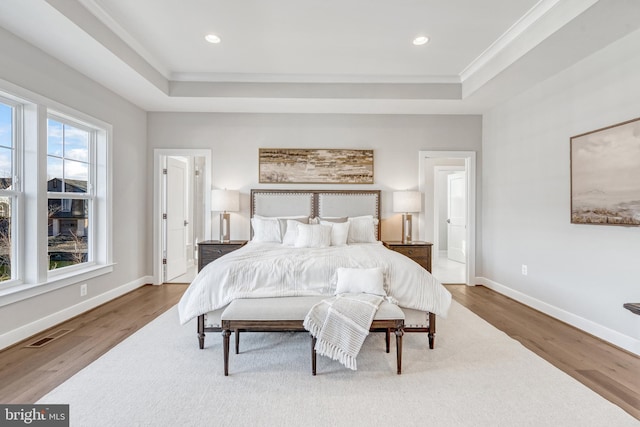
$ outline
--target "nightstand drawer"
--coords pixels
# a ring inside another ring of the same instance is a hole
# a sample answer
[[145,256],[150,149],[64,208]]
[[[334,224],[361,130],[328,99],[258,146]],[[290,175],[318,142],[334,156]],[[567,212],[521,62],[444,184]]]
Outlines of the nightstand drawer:
[[384,242],[385,246],[394,251],[402,254],[410,258],[431,273],[431,267],[432,263],[431,256],[431,252],[432,244],[428,242],[417,242],[407,243],[388,241]]
[[242,246],[236,245],[227,245],[223,246],[215,245],[208,245],[202,247],[201,253],[204,259],[214,260],[220,257],[237,249]]
[[423,258],[421,257],[427,258],[429,252],[427,247],[421,246],[412,247],[408,246],[394,246],[393,250],[411,258]]
[[246,241],[233,241],[229,243],[222,243],[218,241],[204,241],[198,244],[198,271],[211,262],[221,257],[222,256],[240,248],[246,244]]

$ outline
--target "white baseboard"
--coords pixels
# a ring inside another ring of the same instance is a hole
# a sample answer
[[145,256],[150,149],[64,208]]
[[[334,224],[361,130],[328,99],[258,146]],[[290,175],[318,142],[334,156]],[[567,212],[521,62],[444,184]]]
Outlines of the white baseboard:
[[476,283],[483,285],[497,292],[513,299],[548,315],[570,325],[575,327],[636,355],[640,355],[640,340],[628,336],[584,318],[544,302],[501,284],[483,277],[476,277]]
[[0,350],[19,342],[74,317],[125,294],[153,281],[153,276],[145,276],[104,293],[35,321],[0,335]]

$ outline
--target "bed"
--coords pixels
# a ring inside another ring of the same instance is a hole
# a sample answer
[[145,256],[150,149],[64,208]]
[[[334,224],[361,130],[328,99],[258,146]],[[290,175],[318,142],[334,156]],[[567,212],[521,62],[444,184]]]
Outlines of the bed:
[[[264,298],[325,295],[332,296],[336,290],[335,272],[339,268],[382,268],[384,272],[384,289],[389,299],[400,307],[405,315],[405,332],[422,332],[427,334],[430,348],[434,348],[437,316],[446,317],[452,296],[430,273],[406,256],[388,249],[380,242],[380,190],[292,190],[252,189],[250,202],[251,222],[251,239],[248,244],[203,266],[181,299],[179,305],[180,320],[183,324],[196,317],[199,348],[204,348],[205,333],[222,331],[220,317],[225,308],[232,300],[240,298]],[[318,240],[325,242],[319,248]],[[294,234],[286,230],[299,230]],[[317,237],[320,230],[324,237]]]

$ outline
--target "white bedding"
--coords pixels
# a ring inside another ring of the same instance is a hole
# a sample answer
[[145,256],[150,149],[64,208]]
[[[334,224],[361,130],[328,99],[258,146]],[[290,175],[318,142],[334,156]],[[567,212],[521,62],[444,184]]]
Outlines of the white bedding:
[[451,294],[428,272],[412,260],[383,246],[380,242],[321,248],[294,248],[277,243],[250,242],[243,247],[221,257],[204,267],[195,278],[179,302],[180,322],[183,324],[198,316],[225,306],[234,299],[289,296],[334,295],[336,287],[336,270],[340,267],[363,268],[381,267],[385,273],[385,291],[399,306],[434,313],[445,318],[451,302]]

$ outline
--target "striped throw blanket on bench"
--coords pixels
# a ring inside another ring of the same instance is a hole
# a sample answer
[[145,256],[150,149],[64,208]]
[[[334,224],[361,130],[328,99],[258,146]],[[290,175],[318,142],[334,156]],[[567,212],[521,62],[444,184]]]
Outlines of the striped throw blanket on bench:
[[365,339],[369,332],[372,322],[379,307],[383,300],[382,296],[361,293],[357,294],[346,293],[324,300],[312,307],[304,320],[303,326],[316,338],[315,349],[317,353],[338,361],[348,368],[357,370],[356,358]]

